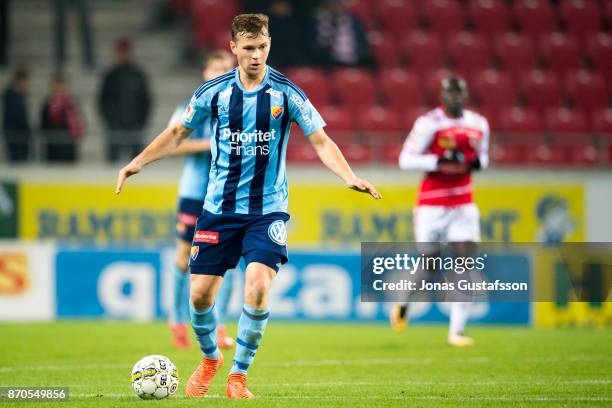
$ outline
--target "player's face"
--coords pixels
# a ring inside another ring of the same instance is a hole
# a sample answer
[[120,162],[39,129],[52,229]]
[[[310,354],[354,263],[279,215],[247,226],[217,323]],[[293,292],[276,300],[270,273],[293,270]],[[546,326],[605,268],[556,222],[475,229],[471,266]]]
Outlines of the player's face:
[[468,95],[466,87],[461,86],[453,86],[449,87],[443,87],[441,93],[441,101],[447,111],[460,113],[464,108]]
[[263,32],[256,37],[251,37],[241,34],[236,35],[236,40],[230,42],[232,52],[236,57],[241,70],[251,77],[257,77],[264,71],[270,48],[271,39],[267,32]]
[[211,60],[203,71],[203,77],[204,81],[208,81],[217,77],[229,71],[233,68],[233,61],[223,58],[225,59],[217,59]]

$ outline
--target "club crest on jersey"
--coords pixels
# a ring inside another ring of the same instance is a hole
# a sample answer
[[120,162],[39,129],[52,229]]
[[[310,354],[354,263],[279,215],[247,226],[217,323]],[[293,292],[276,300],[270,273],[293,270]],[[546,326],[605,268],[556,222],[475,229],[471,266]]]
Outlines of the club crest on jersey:
[[271,114],[274,119],[277,120],[280,118],[283,113],[283,107],[275,106],[274,105],[271,109]]
[[192,246],[191,249],[191,259],[194,260],[196,259],[199,253],[199,246]]
[[277,220],[270,224],[268,231],[269,238],[274,242],[280,245],[285,245],[287,240],[287,233],[286,226],[285,222],[281,220]]

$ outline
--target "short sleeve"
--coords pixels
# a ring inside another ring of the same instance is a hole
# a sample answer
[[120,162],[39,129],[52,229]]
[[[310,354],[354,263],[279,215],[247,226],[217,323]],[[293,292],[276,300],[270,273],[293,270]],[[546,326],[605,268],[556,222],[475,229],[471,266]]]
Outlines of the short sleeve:
[[306,137],[318,130],[322,128],[326,125],[323,119],[319,113],[314,107],[309,100],[296,92],[291,92],[289,95],[289,99],[288,104],[290,113],[290,117],[292,121],[296,122],[303,132]]
[[207,97],[207,93],[205,93],[198,97],[194,94],[192,98],[184,111],[181,119],[182,123],[186,128],[195,129],[204,125],[206,118],[210,116],[211,112],[210,107],[210,102]]

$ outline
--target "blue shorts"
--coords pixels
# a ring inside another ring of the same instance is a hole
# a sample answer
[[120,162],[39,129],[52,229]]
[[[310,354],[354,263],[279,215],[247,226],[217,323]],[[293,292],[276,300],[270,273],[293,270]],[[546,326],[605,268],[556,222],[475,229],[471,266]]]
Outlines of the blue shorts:
[[286,224],[290,217],[286,212],[276,212],[264,215],[224,214],[214,214],[204,211],[197,221],[197,226],[191,249],[190,268],[191,273],[197,274],[223,276],[227,270],[235,268],[242,256],[247,266],[252,262],[259,262],[273,269],[278,272],[280,265],[288,261],[286,242],[287,237]]
[[203,208],[203,201],[179,197],[177,215],[176,232],[177,238],[190,243],[192,242],[198,217],[202,214]]

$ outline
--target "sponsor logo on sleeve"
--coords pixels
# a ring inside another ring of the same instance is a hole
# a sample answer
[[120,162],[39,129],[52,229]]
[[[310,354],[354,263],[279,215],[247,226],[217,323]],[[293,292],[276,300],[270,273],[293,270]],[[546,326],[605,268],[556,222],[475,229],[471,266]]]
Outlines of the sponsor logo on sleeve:
[[218,232],[210,231],[196,231],[195,235],[194,236],[194,242],[203,243],[218,244],[219,240],[219,234]]
[[287,237],[287,233],[286,226],[285,222],[281,220],[277,220],[270,224],[268,231],[269,238],[274,242],[280,245],[286,245]]
[[184,119],[189,122],[191,122],[193,119],[195,113],[195,109],[192,108],[192,102],[190,102],[186,109],[184,113]]

